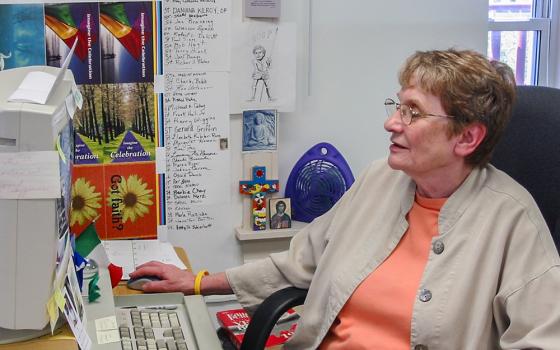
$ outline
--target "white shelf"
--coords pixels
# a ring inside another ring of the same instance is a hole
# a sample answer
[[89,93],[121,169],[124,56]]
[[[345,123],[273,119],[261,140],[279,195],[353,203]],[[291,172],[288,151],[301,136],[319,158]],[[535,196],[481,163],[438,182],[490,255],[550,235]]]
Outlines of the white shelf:
[[260,240],[275,239],[286,238],[290,238],[294,236],[298,231],[308,224],[304,222],[292,221],[292,228],[282,229],[270,229],[258,231],[249,230],[242,227],[236,228],[236,235],[237,239],[241,241]]

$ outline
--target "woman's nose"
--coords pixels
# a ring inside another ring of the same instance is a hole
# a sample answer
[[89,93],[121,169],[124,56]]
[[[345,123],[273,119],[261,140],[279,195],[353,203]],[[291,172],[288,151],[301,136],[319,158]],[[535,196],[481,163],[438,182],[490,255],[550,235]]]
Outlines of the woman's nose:
[[400,113],[397,109],[394,113],[387,117],[387,118],[384,123],[384,127],[386,131],[391,132],[402,129],[403,124],[400,115]]

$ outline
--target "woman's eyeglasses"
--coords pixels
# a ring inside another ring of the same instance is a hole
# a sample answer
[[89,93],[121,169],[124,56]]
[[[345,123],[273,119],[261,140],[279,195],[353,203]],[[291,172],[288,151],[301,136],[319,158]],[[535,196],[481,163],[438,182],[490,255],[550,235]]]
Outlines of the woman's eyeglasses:
[[440,115],[428,113],[421,113],[412,109],[409,105],[402,104],[395,102],[392,98],[387,98],[384,103],[388,117],[392,116],[398,109],[402,121],[404,124],[409,125],[411,124],[413,120],[419,118],[432,117],[455,118],[454,116],[444,115]]

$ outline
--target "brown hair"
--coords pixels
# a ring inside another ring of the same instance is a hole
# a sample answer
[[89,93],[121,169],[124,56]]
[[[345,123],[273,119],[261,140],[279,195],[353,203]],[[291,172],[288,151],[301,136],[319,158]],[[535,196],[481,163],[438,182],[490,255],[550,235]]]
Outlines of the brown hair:
[[489,162],[493,150],[509,121],[515,96],[515,80],[512,70],[506,65],[497,61],[490,61],[480,53],[468,50],[460,51],[453,49],[442,51],[433,51],[417,52],[408,58],[399,74],[399,81],[402,87],[407,87],[414,81],[424,91],[440,97],[445,113],[456,117],[451,119],[449,134],[455,135],[461,132],[467,125],[478,122],[486,126],[487,130],[486,136],[476,150],[466,158],[466,162],[473,166],[484,166]]

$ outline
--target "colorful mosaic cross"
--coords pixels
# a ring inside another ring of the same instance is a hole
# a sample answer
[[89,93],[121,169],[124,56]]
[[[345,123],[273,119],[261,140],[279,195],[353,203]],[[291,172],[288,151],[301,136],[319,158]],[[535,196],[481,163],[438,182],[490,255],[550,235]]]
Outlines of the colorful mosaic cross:
[[279,180],[266,180],[266,168],[261,166],[254,166],[252,170],[252,180],[244,181],[239,181],[239,190],[241,194],[252,195],[252,201],[253,231],[266,230],[266,205],[265,194],[270,193],[279,192]]

